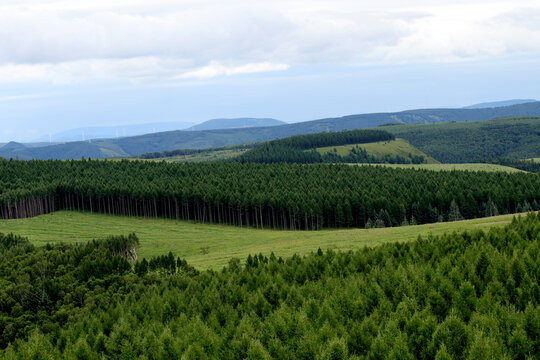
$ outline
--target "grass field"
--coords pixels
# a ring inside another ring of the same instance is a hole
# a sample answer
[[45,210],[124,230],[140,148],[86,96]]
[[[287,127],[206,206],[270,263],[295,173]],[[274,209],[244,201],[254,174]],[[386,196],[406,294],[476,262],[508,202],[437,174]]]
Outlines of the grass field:
[[475,171],[498,172],[509,172],[507,173],[524,172],[518,169],[506,166],[492,164],[474,163],[465,163],[463,164],[352,164],[350,165],[361,166],[365,165],[368,166],[385,166],[395,168],[404,168],[421,169],[437,171],[451,171],[455,170],[466,171]]
[[240,155],[249,149],[238,149],[230,150],[226,150],[204,151],[199,153],[188,155],[183,155],[161,158],[151,159],[157,161],[161,161],[163,160],[173,162],[202,162],[224,160],[232,158]]
[[323,154],[336,151],[337,154],[341,156],[345,156],[349,154],[351,150],[357,146],[367,151],[368,154],[379,158],[381,158],[386,155],[399,156],[408,158],[410,153],[414,156],[424,156],[428,164],[437,164],[438,162],[403,139],[395,139],[395,140],[371,143],[363,144],[354,144],[338,146],[321,147],[316,149],[320,154]]
[[315,251],[319,248],[326,249],[347,250],[356,249],[366,246],[374,246],[389,242],[415,240],[418,236],[437,235],[447,232],[480,229],[503,225],[511,221],[513,215],[509,215],[456,222],[378,229],[348,229],[313,231],[290,231],[262,230],[161,219],[132,218],[86,213],[60,211],[54,213],[27,219],[9,220],[0,220],[0,232],[17,234],[27,237],[35,244],[84,242],[97,238],[134,232],[138,235],[140,242],[138,253],[140,258],[164,254],[172,251],[175,255],[186,258],[189,263],[200,269],[219,269],[233,257],[237,257],[244,261],[248,254],[262,253],[268,256],[272,251],[278,256],[286,257],[295,254],[304,254]]

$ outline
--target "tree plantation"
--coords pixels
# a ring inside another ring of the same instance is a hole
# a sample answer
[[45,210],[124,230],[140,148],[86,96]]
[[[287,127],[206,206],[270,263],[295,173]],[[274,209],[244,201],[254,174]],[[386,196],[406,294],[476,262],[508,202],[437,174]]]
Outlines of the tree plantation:
[[515,174],[453,171],[444,173],[422,170],[394,169],[378,167],[317,164],[312,165],[215,163],[211,164],[174,164],[162,162],[127,161],[17,161],[0,160],[0,218],[4,219],[29,217],[61,209],[65,209],[144,217],[162,217],[263,228],[316,229],[323,227],[338,227],[391,226],[473,218],[499,214],[538,210],[540,198],[540,178],[535,174],[519,173]]
[[7,359],[43,359],[54,358],[77,359],[180,359],[534,359],[540,357],[540,216],[532,213],[502,228],[431,237],[404,244],[395,243],[343,253],[321,250],[308,256],[283,259],[270,255],[249,256],[243,267],[234,259],[221,271],[200,273],[172,254],[137,262],[134,269],[118,249],[129,249],[138,242],[135,236],[113,238],[72,246],[62,245],[34,248],[24,239],[11,235],[0,235],[0,357]]

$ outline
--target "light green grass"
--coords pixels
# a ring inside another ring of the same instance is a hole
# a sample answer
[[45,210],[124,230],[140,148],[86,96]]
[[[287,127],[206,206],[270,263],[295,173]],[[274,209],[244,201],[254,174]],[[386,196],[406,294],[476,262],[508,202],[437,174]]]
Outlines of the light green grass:
[[160,158],[152,159],[150,160],[160,161],[164,160],[170,162],[204,162],[224,160],[232,158],[241,155],[249,149],[238,149],[230,150],[226,150],[202,151],[204,152],[188,155],[182,155]]
[[451,171],[455,170],[466,171],[475,171],[498,172],[507,172],[509,173],[524,172],[524,171],[514,168],[506,166],[492,164],[474,163],[466,163],[462,164],[352,164],[350,165],[361,166],[365,165],[368,166],[385,166],[395,168],[417,169],[421,169],[437,171]]
[[378,245],[388,242],[415,240],[419,235],[426,236],[430,233],[437,235],[448,232],[487,228],[508,223],[512,220],[512,215],[455,222],[379,229],[348,229],[313,231],[290,231],[266,230],[161,219],[146,219],[63,211],[27,219],[9,220],[0,220],[0,232],[18,234],[29,238],[34,244],[86,242],[92,239],[135,232],[140,239],[139,258],[165,254],[171,251],[177,256],[185,257],[189,263],[200,269],[219,269],[235,256],[244,261],[248,254],[262,253],[268,256],[272,251],[278,256],[287,257],[295,254],[306,254],[321,249],[349,250]]
[[437,164],[438,162],[412,145],[404,139],[397,139],[393,140],[363,144],[355,144],[336,146],[321,147],[316,149],[320,154],[324,154],[336,151],[337,154],[341,156],[345,156],[349,154],[354,147],[359,147],[367,151],[368,154],[379,158],[385,157],[385,155],[398,156],[408,158],[410,154],[414,156],[423,156],[428,164]]

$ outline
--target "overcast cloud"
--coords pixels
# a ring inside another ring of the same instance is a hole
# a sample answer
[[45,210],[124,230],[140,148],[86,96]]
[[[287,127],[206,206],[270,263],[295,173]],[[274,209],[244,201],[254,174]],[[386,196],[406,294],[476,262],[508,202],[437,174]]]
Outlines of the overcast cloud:
[[454,62],[540,53],[540,1],[409,1],[406,6],[402,1],[181,1],[160,0],[146,1],[108,0],[80,1],[2,0],[0,7],[0,83],[43,81],[54,83],[75,83],[89,81],[148,81],[192,79],[260,72],[283,71],[295,66],[330,64],[357,66],[373,64],[396,64]]

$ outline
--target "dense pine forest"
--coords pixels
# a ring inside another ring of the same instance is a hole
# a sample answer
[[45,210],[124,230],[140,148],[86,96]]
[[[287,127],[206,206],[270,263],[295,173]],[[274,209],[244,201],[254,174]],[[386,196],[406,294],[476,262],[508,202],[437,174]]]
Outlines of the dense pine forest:
[[287,138],[262,143],[250,150],[240,155],[232,160],[244,163],[250,162],[259,163],[294,163],[301,164],[324,163],[400,163],[404,164],[409,163],[421,163],[425,162],[424,156],[415,156],[405,157],[388,155],[382,158],[379,158],[368,154],[364,149],[357,147],[352,149],[350,153],[346,155],[339,155],[333,152],[322,154],[316,151],[316,148],[322,147],[369,143],[392,140],[396,138],[391,134],[382,130],[350,130],[352,131],[328,132],[313,134],[292,136]]
[[473,162],[478,159],[523,159],[540,157],[540,116],[528,116],[520,117],[503,118],[485,121],[471,122],[459,122],[438,124],[405,125],[385,126],[384,129],[398,137],[406,140],[419,149],[442,163],[454,163]]
[[537,174],[519,173],[514,174],[454,171],[441,173],[423,170],[395,169],[367,166],[329,165],[215,163],[211,164],[174,164],[162,162],[85,160],[81,161],[28,161],[0,160],[0,219],[29,217],[62,209],[97,212],[109,214],[150,217],[163,217],[261,228],[316,229],[323,227],[383,227],[457,220],[540,209],[540,178]]
[[248,256],[244,266],[235,258],[221,271],[199,272],[172,254],[139,261],[134,266],[123,256],[139,242],[136,236],[118,237],[74,246],[58,245],[35,248],[25,239],[12,235],[0,235],[0,357],[8,359],[127,359],[271,359],[532,359],[540,357],[540,216],[532,213],[502,228],[423,238],[411,243],[396,243],[344,253],[325,251],[284,259],[271,255]]

